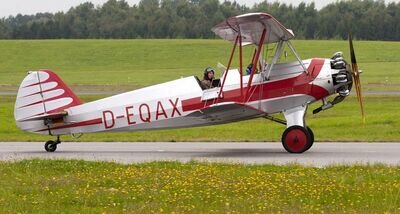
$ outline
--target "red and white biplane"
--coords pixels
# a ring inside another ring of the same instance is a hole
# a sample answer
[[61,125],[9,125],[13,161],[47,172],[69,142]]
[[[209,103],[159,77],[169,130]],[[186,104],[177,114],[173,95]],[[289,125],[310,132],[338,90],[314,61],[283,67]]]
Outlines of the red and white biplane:
[[[346,63],[341,52],[337,52],[333,57],[328,59],[316,58],[301,60],[290,41],[294,36],[293,32],[286,28],[268,13],[251,13],[228,18],[211,30],[220,37],[233,43],[233,48],[227,65],[220,79],[220,83],[214,88],[202,89],[199,79],[195,76],[188,77],[120,94],[88,103],[82,103],[67,85],[53,72],[49,70],[30,71],[20,85],[15,105],[14,115],[18,127],[29,132],[57,136],[57,140],[45,142],[45,151],[54,152],[60,142],[60,136],[68,134],[79,135],[84,133],[101,132],[115,132],[190,127],[220,124],[262,117],[286,125],[282,138],[283,147],[290,153],[301,153],[310,149],[314,141],[313,131],[306,125],[305,118],[307,107],[312,103],[322,99],[322,106],[315,109],[313,113],[330,108],[340,102],[349,95],[354,81],[362,111],[361,92],[358,70],[350,35],[349,37],[352,67]],[[243,73],[242,48],[247,45],[255,45],[255,50],[251,61],[253,65],[249,76]],[[289,63],[278,63],[285,47],[289,48],[297,60]],[[262,56],[263,45],[275,43],[275,52],[270,61]],[[230,68],[235,51],[239,51],[239,68]],[[284,120],[271,116],[283,112]],[[327,101],[328,95],[338,95],[331,101]]]

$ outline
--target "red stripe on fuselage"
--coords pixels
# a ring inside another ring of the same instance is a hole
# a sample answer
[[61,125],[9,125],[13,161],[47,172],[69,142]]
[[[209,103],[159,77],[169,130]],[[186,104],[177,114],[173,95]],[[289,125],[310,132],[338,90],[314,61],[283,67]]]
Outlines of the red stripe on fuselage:
[[[316,99],[320,99],[321,98],[329,95],[328,91],[320,86],[311,84],[311,83],[319,74],[323,66],[325,59],[312,59],[310,64],[308,68],[308,74],[304,73],[304,72],[299,75],[295,77],[277,81],[269,82],[268,81],[258,85],[252,85],[250,91],[251,93],[249,97],[245,102],[250,102],[260,100],[269,99],[287,96],[297,94],[304,94],[312,96]],[[201,97],[197,97],[185,100],[182,100],[182,105],[183,111],[191,111],[200,109],[208,106],[213,104],[225,102],[243,102],[243,97],[240,96],[241,92],[240,88],[232,90],[223,92],[223,98],[217,99],[216,102],[208,101],[201,101]],[[244,87],[243,90],[246,91],[248,87]]]

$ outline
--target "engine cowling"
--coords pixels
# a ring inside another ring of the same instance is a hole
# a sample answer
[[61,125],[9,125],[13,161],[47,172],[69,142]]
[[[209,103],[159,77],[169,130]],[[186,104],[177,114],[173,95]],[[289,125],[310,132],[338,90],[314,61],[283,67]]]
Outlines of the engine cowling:
[[351,89],[353,81],[351,71],[350,65],[343,59],[343,53],[341,52],[336,52],[331,59],[331,68],[333,83],[333,85],[337,93],[341,96],[345,97],[349,96]]
[[313,111],[314,115],[315,114],[323,110],[328,109],[341,102],[349,95],[352,87],[353,82],[350,65],[344,60],[342,52],[336,52],[332,57],[330,62],[331,64],[331,72],[333,84],[333,88],[338,95],[331,101],[327,101],[323,98],[323,105]]

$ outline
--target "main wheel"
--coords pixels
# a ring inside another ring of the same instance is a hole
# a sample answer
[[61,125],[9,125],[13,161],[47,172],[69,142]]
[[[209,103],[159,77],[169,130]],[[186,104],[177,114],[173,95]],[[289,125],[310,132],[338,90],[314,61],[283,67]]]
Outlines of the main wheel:
[[314,134],[311,128],[307,126],[307,131],[309,132],[312,142],[314,142]]
[[284,149],[290,153],[302,153],[309,149],[312,145],[312,138],[309,132],[306,128],[299,126],[291,126],[285,130],[282,136],[282,142]]
[[311,144],[309,146],[305,151],[309,150],[312,146],[314,142],[314,134],[311,128],[307,126],[307,131],[309,132],[311,139]]
[[52,152],[56,151],[57,147],[57,143],[54,141],[50,140],[46,142],[44,148],[45,146],[45,150],[48,152]]

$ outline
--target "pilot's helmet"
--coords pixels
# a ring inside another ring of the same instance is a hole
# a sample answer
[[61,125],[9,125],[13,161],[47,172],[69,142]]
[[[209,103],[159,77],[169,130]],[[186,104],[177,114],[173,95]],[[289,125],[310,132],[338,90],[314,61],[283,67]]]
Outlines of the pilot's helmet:
[[209,67],[207,67],[204,71],[205,76],[206,75],[210,72],[213,72],[214,74],[214,72],[213,68]]

